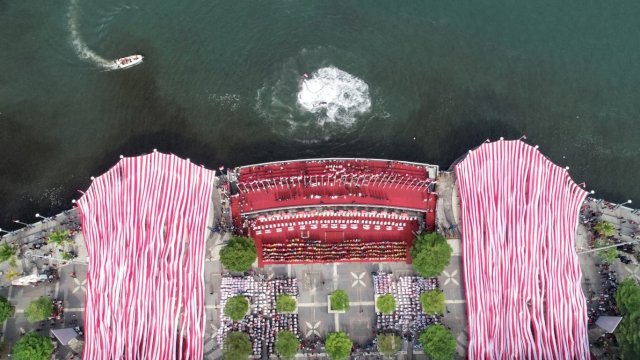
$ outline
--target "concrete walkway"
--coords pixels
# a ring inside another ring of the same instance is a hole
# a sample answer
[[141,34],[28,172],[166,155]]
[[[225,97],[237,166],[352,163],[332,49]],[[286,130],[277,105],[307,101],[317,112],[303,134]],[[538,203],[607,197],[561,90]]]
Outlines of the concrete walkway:
[[458,229],[459,219],[459,200],[457,194],[457,188],[455,184],[455,175],[451,172],[444,173],[443,171],[437,179],[436,190],[438,197],[436,211],[436,227],[446,238],[459,238],[460,236]]

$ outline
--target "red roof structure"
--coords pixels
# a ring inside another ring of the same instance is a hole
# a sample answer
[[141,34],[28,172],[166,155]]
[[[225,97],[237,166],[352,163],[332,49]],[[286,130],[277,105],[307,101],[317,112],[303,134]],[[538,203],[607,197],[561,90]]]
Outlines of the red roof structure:
[[232,197],[231,202],[234,225],[243,234],[255,238],[259,256],[259,264],[336,262],[343,261],[406,261],[415,232],[424,229],[432,230],[435,226],[435,214],[436,196],[428,189],[437,173],[437,167],[424,164],[385,160],[332,158],[299,160],[254,165],[237,168],[234,173],[236,194]]
[[575,248],[575,237],[580,206],[587,193],[573,182],[566,170],[553,164],[535,148],[520,141],[499,141],[485,144],[472,151],[455,167],[461,207],[462,253],[469,325],[468,358],[473,359],[504,359],[509,358],[532,359],[589,359],[586,302],[581,287],[581,272]]
[[204,259],[206,226],[209,213],[215,173],[172,155],[154,153],[149,155],[123,159],[106,173],[94,180],[91,186],[77,203],[81,215],[84,238],[89,258],[85,312],[85,332],[84,359],[202,359],[205,320],[204,303]]

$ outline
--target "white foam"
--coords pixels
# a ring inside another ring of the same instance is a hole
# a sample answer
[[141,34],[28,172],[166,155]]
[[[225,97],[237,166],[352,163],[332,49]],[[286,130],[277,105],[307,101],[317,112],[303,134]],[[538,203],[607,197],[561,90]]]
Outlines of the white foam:
[[307,78],[301,81],[297,98],[298,103],[304,110],[318,115],[318,123],[322,126],[326,121],[348,126],[352,125],[356,120],[356,115],[368,112],[371,108],[371,101],[368,85],[362,80],[337,68],[331,66],[318,69]]
[[106,59],[93,52],[82,39],[79,34],[77,16],[78,0],[71,0],[68,15],[68,24],[70,31],[70,40],[77,54],[81,59],[89,61],[102,68],[108,70],[113,70],[118,68],[114,61]]
[[235,111],[239,108],[241,101],[240,95],[227,93],[220,95],[213,93],[208,93],[208,100],[212,103],[216,104],[216,105],[228,110]]

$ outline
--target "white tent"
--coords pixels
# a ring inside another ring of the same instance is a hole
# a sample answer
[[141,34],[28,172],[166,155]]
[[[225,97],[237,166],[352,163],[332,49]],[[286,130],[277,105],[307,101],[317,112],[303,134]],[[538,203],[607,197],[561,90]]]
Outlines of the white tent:
[[72,328],[65,328],[61,329],[54,329],[50,330],[52,335],[54,335],[59,342],[63,345],[65,346],[67,345],[73,340],[77,337],[77,335],[76,331]]
[[26,276],[13,280],[12,280],[11,284],[15,286],[25,286],[33,284],[38,282],[39,280],[39,275],[37,274],[34,274]]
[[598,326],[606,332],[609,333],[613,333],[619,324],[621,322],[622,318],[621,316],[601,316],[596,320],[596,325]]

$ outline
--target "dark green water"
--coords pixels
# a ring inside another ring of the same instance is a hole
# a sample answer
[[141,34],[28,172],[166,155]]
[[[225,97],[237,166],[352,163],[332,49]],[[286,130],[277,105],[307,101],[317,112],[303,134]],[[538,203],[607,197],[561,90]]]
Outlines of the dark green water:
[[[101,174],[118,160],[118,154],[133,155],[157,150],[175,153],[211,168],[271,160],[323,156],[361,156],[402,159],[439,164],[446,167],[468,149],[489,138],[517,138],[524,134],[558,165],[570,166],[573,177],[609,200],[640,200],[640,84],[640,1],[453,2],[449,1],[170,1],[22,1],[0,0],[0,224],[5,225],[12,219],[31,221],[35,212],[49,214],[67,207],[89,184],[89,176]],[[299,75],[332,65],[368,83],[372,107],[350,127],[315,126],[291,132],[283,118],[312,124],[314,115],[302,112],[295,103]],[[140,52],[147,57],[142,65],[123,71],[103,71],[94,60],[78,52],[83,47],[108,60]]]

